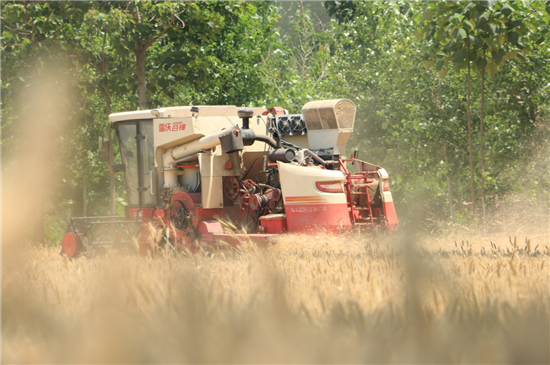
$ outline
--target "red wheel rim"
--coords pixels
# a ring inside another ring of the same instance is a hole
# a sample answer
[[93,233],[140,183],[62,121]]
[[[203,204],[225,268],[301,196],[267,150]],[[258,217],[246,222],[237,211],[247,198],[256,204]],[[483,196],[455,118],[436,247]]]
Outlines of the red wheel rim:
[[236,177],[230,176],[225,178],[223,184],[223,188],[224,196],[230,200],[234,200],[238,198],[240,185],[239,181]]
[[69,232],[67,232],[64,236],[62,242],[62,251],[65,255],[69,257],[73,257],[76,253],[77,248],[76,239],[73,233]]

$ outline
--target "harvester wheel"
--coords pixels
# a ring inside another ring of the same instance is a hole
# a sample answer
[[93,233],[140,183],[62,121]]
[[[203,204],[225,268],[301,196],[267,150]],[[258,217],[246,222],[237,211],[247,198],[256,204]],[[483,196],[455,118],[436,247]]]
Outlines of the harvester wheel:
[[77,252],[77,239],[73,233],[71,232],[66,232],[62,240],[62,253],[66,255],[66,256],[70,258],[75,256]]
[[178,200],[173,200],[170,205],[168,211],[168,216],[170,224],[177,229],[183,231],[186,236],[193,241],[194,241],[200,238],[200,233],[196,229],[193,222],[193,218],[190,211],[182,201]]
[[168,211],[169,211],[169,220],[172,225],[176,228],[184,231],[189,228],[193,226],[192,218],[188,210],[182,201],[178,200],[171,201]]

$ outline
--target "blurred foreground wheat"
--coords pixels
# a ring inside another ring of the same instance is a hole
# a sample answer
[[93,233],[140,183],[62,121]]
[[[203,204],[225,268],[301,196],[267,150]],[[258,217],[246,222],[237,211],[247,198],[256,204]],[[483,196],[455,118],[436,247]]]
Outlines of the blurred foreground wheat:
[[386,363],[548,363],[550,300],[547,237],[512,243],[505,240],[475,243],[440,239],[412,241],[395,237],[383,241],[372,238],[296,237],[287,237],[268,249],[243,246],[239,251],[222,251],[148,259],[111,252],[105,256],[71,261],[60,256],[57,248],[19,247],[4,258],[2,288],[2,361],[8,363],[76,363],[219,362],[274,363],[363,362]]

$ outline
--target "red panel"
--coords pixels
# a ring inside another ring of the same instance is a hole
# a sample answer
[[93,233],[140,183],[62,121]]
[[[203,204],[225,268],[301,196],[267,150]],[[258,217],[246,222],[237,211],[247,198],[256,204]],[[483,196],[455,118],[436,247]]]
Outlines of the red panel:
[[289,232],[306,232],[308,233],[317,232],[321,229],[328,231],[338,232],[342,228],[346,228],[351,227],[351,225],[347,203],[341,204],[315,204],[293,205],[286,205],[285,210],[288,229]]
[[[239,246],[244,242],[251,241],[260,246],[267,246],[267,238],[275,236],[277,235],[259,234],[221,234],[215,233],[213,236],[214,241],[223,241],[233,247]],[[221,244],[217,245],[222,248],[226,245]]]
[[262,113],[262,115],[266,115],[270,113],[271,113],[274,115],[284,115],[285,113],[284,109],[282,107],[274,106],[275,107],[271,107]]
[[287,231],[287,224],[285,215],[279,214],[275,216],[264,216],[259,218],[261,227],[263,227],[266,234],[279,234],[283,233]]
[[152,210],[156,208],[128,208],[128,218],[144,217],[147,221],[150,219]]
[[167,209],[157,209],[156,211],[155,209],[154,216],[156,218],[162,218],[167,217]]
[[398,225],[398,221],[395,210],[393,202],[388,202],[383,204],[384,211],[386,219],[386,225],[387,229],[391,231],[392,230],[397,229]]
[[213,220],[203,220],[198,223],[197,227],[197,231],[201,233],[201,241],[205,243],[210,243],[214,242],[214,234],[223,234],[223,228],[221,224],[217,221]]
[[200,193],[188,193],[192,200],[195,204],[201,204],[202,194]]
[[215,208],[207,209],[199,208],[195,210],[195,214],[198,220],[212,219],[219,218],[226,216],[226,215],[231,216],[230,212],[235,210],[234,207],[226,207],[224,208]]

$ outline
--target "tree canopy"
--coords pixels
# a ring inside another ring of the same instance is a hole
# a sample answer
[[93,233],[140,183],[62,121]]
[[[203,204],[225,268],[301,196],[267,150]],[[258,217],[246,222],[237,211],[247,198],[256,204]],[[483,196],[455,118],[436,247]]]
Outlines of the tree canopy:
[[[385,167],[389,172],[398,215],[405,224],[421,216],[423,226],[432,230],[449,224],[469,224],[485,216],[485,209],[491,210],[509,200],[532,204],[540,216],[547,216],[550,185],[548,141],[550,126],[550,2],[541,1],[426,2],[394,1],[259,2],[232,1],[178,2],[164,1],[94,2],[66,2],[2,1],[1,5],[2,171],[18,168],[9,162],[25,145],[17,137],[26,106],[18,97],[40,74],[57,64],[67,83],[78,91],[71,106],[70,125],[57,145],[61,154],[70,155],[72,162],[56,173],[56,190],[47,196],[45,212],[50,240],[62,231],[65,210],[71,209],[73,214],[106,214],[109,200],[109,170],[106,163],[97,161],[97,137],[114,137],[106,116],[112,112],[160,106],[204,104],[225,104],[259,106],[281,106],[296,114],[310,100],[325,98],[348,98],[359,106],[351,149],[358,148],[362,159]],[[121,212],[125,197],[117,175],[117,209]]]

